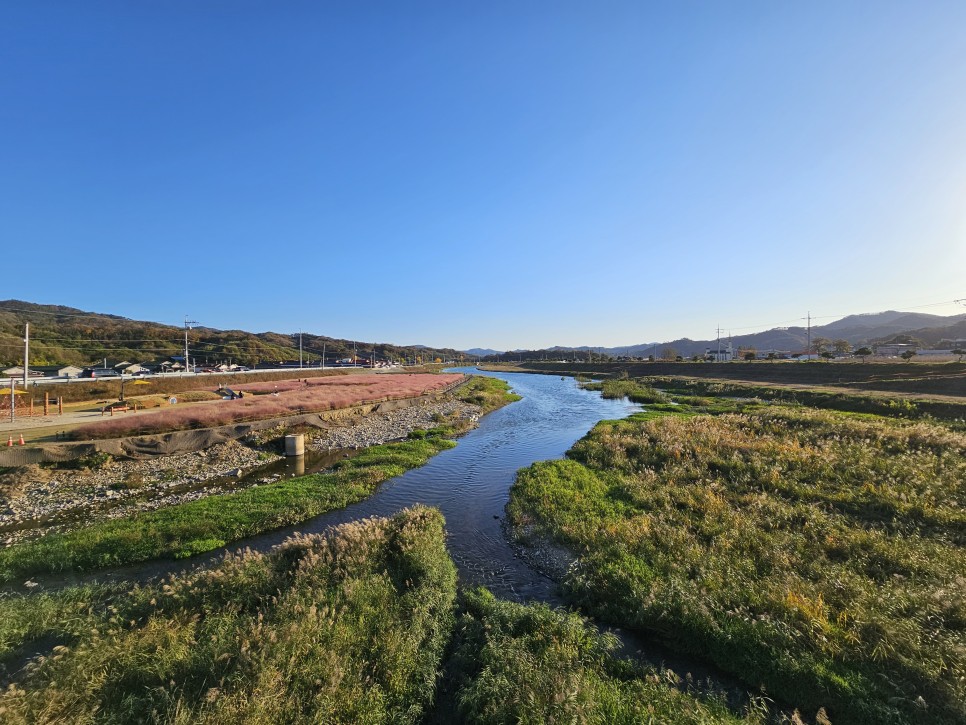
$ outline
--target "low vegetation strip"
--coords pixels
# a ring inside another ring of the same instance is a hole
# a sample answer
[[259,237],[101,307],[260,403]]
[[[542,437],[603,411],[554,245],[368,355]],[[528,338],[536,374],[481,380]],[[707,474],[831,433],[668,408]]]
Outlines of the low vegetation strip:
[[600,391],[603,398],[610,399],[626,398],[631,401],[642,404],[664,403],[669,399],[666,395],[647,384],[637,380],[625,379],[612,379],[599,382],[587,382],[582,385],[583,389]]
[[[387,519],[372,519],[335,528],[329,535],[292,538],[269,555],[250,553],[226,558],[217,568],[128,592],[99,588],[72,589],[53,594],[0,597],[0,666],[14,682],[0,694],[0,720],[9,724],[58,722],[279,723],[329,722],[418,723],[433,698],[436,675],[452,627],[456,582],[455,569],[445,550],[443,517],[433,509],[416,508]],[[13,672],[31,647],[45,650],[47,655],[31,659],[21,673]]]
[[578,615],[557,611],[540,604],[526,606],[496,599],[483,589],[467,592],[462,598],[462,612],[457,625],[441,701],[436,710],[438,722],[499,723],[581,723],[607,725],[622,723],[761,723],[763,711],[752,707],[743,717],[730,712],[720,694],[680,691],[670,684],[666,674],[612,656],[616,643],[612,635],[601,635]]
[[340,462],[332,472],[309,475],[219,496],[214,496],[155,511],[136,514],[130,518],[106,521],[62,534],[52,534],[0,550],[0,580],[5,581],[37,573],[93,570],[167,557],[181,558],[212,550],[246,537],[297,523],[364,498],[372,493],[380,483],[424,463],[438,452],[456,444],[442,438],[426,438],[372,447],[353,458]]
[[455,395],[460,401],[479,406],[482,415],[488,413],[512,402],[520,400],[521,396],[511,392],[509,384],[501,379],[483,376],[472,376],[466,384],[459,387]]
[[703,396],[726,396],[748,398],[827,409],[915,419],[934,419],[943,420],[955,427],[966,430],[966,402],[920,398],[902,397],[880,393],[871,394],[782,386],[766,386],[732,382],[720,382],[682,378],[658,378],[642,378],[638,384],[648,387],[652,386],[680,394]]
[[83,440],[158,433],[177,430],[213,427],[246,421],[267,419],[297,414],[318,412],[385,400],[410,398],[445,389],[464,378],[459,374],[413,374],[409,375],[366,375],[323,377],[313,381],[281,381],[277,383],[254,383],[251,387],[261,389],[265,386],[279,389],[278,395],[250,395],[240,398],[186,407],[174,407],[160,412],[131,417],[117,417],[78,427],[72,433],[73,437]]
[[633,377],[684,377],[723,381],[745,381],[752,384],[773,385],[803,385],[811,387],[861,387],[871,391],[900,392],[916,395],[937,395],[966,397],[966,363],[952,362],[945,363],[871,362],[866,363],[855,361],[829,363],[816,361],[804,362],[772,362],[768,361],[716,363],[698,362],[644,362],[544,363],[523,362],[521,367],[529,371],[561,375],[616,376],[621,374]]
[[510,520],[521,535],[546,536],[583,555],[564,583],[575,600],[610,621],[661,635],[679,647],[702,655],[784,701],[811,712],[825,706],[833,723],[963,723],[966,713],[966,436],[941,425],[776,406],[743,414],[641,416],[600,424],[571,450],[569,460],[539,463],[521,472],[511,493]]

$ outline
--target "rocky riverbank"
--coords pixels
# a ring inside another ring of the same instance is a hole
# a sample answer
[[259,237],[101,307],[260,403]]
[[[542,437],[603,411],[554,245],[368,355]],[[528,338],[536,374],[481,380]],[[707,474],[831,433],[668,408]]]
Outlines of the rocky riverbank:
[[480,407],[459,401],[444,401],[405,408],[380,415],[368,416],[361,420],[346,426],[330,429],[312,440],[312,444],[316,449],[326,451],[341,449],[363,448],[405,438],[413,431],[430,429],[437,426],[444,425],[476,424],[480,415]]
[[[279,478],[248,476],[242,481],[242,475],[281,458],[275,454],[256,450],[234,440],[201,451],[168,455],[149,459],[91,461],[91,468],[68,469],[28,466],[11,470],[0,476],[0,546],[7,546],[48,533],[64,531],[97,521],[127,517],[142,511],[150,511],[249,486],[270,483]],[[412,431],[446,425],[459,429],[475,426],[480,416],[480,407],[459,401],[448,400],[369,415],[355,422],[325,431],[312,441],[312,446],[319,451],[358,449],[406,438]]]
[[30,466],[14,469],[0,476],[0,544],[7,545],[53,531],[58,531],[99,520],[128,516],[137,511],[153,510],[224,491],[225,484],[206,486],[202,484],[217,479],[233,479],[254,468],[281,459],[278,455],[255,450],[231,440],[200,452],[184,453],[143,460],[108,460],[92,468],[64,469]]

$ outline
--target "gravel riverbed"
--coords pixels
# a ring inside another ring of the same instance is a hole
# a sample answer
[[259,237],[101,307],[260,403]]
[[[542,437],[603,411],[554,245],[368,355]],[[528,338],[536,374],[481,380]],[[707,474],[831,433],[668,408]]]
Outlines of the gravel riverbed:
[[0,545],[8,545],[49,532],[63,530],[94,521],[128,516],[136,511],[150,510],[191,500],[225,490],[222,486],[203,486],[204,482],[226,477],[234,478],[253,468],[281,459],[278,455],[254,450],[237,442],[231,441],[200,451],[139,460],[112,460],[99,468],[70,470],[32,466],[15,469],[0,477]]
[[404,408],[377,416],[369,416],[355,423],[327,431],[313,440],[312,445],[319,450],[326,451],[340,449],[363,448],[405,438],[413,431],[419,429],[425,430],[447,423],[469,421],[475,424],[479,420],[480,407],[458,401],[445,401]]
[[[10,470],[0,476],[0,548],[49,533],[65,531],[95,522],[126,517],[142,511],[150,511],[256,485],[274,483],[280,476],[247,476],[244,481],[234,481],[255,469],[282,458],[278,455],[257,450],[231,440],[201,451],[134,460],[112,460],[99,468],[59,469],[33,465]],[[446,423],[477,423],[480,412],[479,407],[458,401],[442,401],[371,415],[349,424],[326,431],[312,441],[312,446],[318,450],[358,449],[405,438],[414,430],[427,429]]]

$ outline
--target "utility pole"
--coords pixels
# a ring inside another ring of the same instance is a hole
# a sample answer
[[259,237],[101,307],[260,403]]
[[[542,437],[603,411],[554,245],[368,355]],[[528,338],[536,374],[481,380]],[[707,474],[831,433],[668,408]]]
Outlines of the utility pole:
[[299,362],[300,360],[300,370],[303,366],[303,357],[302,334],[302,330],[299,333],[299,347],[300,357]]
[[197,324],[197,321],[193,321],[188,319],[188,315],[185,315],[185,333],[184,348],[185,370],[187,372],[189,361],[188,336],[188,332],[190,328],[190,325]]
[[11,376],[10,381],[10,419],[11,423],[14,423],[15,417],[15,397],[16,393],[15,388],[15,379]]
[[325,356],[326,344],[324,340],[323,345],[322,359],[322,363],[321,365],[322,369],[325,369]]
[[25,336],[24,340],[25,344],[24,357],[23,382],[24,390],[27,391],[28,378],[29,356],[29,323],[25,323]]
[[720,335],[721,331],[720,324],[719,324],[716,330],[717,334],[717,351],[716,362],[721,362],[721,339]]
[[811,340],[810,331],[810,310],[807,314],[807,340],[806,357],[806,361],[810,359],[811,351],[811,345],[810,338]]

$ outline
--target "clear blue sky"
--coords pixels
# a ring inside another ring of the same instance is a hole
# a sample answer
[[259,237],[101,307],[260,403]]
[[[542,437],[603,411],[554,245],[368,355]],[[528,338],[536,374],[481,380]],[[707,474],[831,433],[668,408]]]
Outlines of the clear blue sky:
[[[18,298],[177,324],[186,313],[210,327],[312,332],[361,340],[504,349],[553,345],[618,345],[678,337],[711,338],[716,324],[735,331],[789,324],[809,311],[820,316],[916,307],[966,296],[966,2],[326,2],[33,0],[0,4],[0,237],[8,264],[0,264],[0,299]],[[964,308],[948,304],[920,309],[949,315]]]

